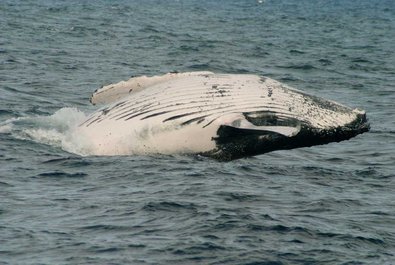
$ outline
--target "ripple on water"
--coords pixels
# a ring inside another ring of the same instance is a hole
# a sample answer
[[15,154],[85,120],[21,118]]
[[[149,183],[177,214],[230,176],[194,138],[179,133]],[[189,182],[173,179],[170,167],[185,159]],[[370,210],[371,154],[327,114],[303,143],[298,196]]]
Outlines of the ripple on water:
[[87,176],[89,175],[83,172],[69,173],[62,171],[54,171],[52,172],[46,172],[38,174],[36,177],[41,178],[82,178]]

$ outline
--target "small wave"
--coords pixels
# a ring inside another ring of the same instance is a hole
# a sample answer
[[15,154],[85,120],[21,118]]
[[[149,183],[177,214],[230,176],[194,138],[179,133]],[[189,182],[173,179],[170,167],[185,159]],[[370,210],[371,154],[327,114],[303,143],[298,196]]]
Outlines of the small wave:
[[88,174],[80,172],[74,173],[69,173],[61,171],[55,171],[53,172],[48,172],[42,173],[38,175],[37,176],[37,177],[41,177],[66,178],[79,178],[86,177]]
[[299,50],[293,49],[292,48],[289,52],[289,53],[294,54],[304,54],[305,52]]
[[369,72],[371,71],[371,67],[362,65],[358,63],[355,63],[350,66],[349,67],[350,70],[356,70]]
[[88,250],[98,253],[104,253],[111,252],[115,252],[123,250],[122,248],[114,247],[99,247],[95,246],[93,247],[92,247]]
[[282,68],[288,69],[305,70],[313,70],[317,68],[310,64],[295,64],[295,65],[279,66],[277,67]]
[[395,134],[395,130],[389,130],[383,129],[385,130],[376,129],[372,129],[374,130],[369,131],[369,133],[378,134]]
[[14,111],[4,109],[0,109],[0,117],[4,117],[2,118],[6,117],[6,118],[8,117],[9,118],[13,116],[14,115],[16,114],[13,112]]
[[358,57],[359,58],[355,58],[351,60],[352,62],[357,63],[372,63],[372,62],[364,58]]
[[223,200],[229,201],[242,202],[255,201],[259,201],[260,197],[260,196],[254,194],[250,194],[239,192],[220,192],[217,194],[225,199]]
[[348,241],[353,240],[351,241],[356,241],[362,243],[372,244],[379,245],[385,245],[385,241],[379,238],[372,237],[368,236],[355,235],[349,234],[336,233],[328,232],[320,232],[316,234],[319,235],[317,236],[328,238],[339,238]]
[[196,207],[193,203],[189,203],[185,204],[173,202],[164,201],[162,202],[150,202],[143,207],[144,210],[151,211],[158,211],[162,210],[163,211],[178,211],[179,209],[190,210],[196,211]]
[[128,230],[131,228],[128,226],[115,225],[103,224],[92,224],[94,225],[83,226],[79,228],[82,230],[93,230],[97,232],[98,231],[113,231],[111,230],[118,231],[123,231]]
[[320,59],[317,61],[321,63],[321,65],[325,66],[330,65],[334,64],[332,63],[334,62],[328,59]]
[[203,63],[199,64],[193,64],[188,67],[189,69],[196,70],[205,70],[211,68],[208,66],[210,65],[206,63]]
[[56,158],[47,160],[41,163],[46,164],[51,164],[61,166],[78,167],[82,167],[87,166],[92,164],[91,162],[86,159],[82,160],[78,157],[64,157],[60,158]]
[[2,181],[0,181],[0,187],[13,187],[13,185]]
[[161,33],[161,31],[153,26],[152,25],[148,25],[144,27],[139,30],[139,32],[144,33]]
[[67,6],[58,6],[56,7],[48,7],[47,10],[49,13],[60,13],[65,12],[69,10],[69,7]]
[[202,252],[203,251],[212,251],[225,250],[226,248],[220,245],[210,242],[205,242],[203,243],[194,245],[186,248],[182,250],[177,250],[173,253],[176,254],[183,254],[181,255],[190,254],[197,254]]

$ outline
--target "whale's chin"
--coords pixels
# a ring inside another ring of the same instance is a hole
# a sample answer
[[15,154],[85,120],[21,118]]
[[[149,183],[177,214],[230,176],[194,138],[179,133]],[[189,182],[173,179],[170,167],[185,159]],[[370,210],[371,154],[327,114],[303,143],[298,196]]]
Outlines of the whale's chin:
[[320,145],[348,140],[358,135],[370,131],[370,125],[367,121],[365,114],[358,114],[357,118],[352,122],[343,126],[333,128],[323,129],[312,128],[306,125],[302,125],[295,129],[291,135],[286,135],[276,132],[263,130],[238,128],[226,125],[220,126],[217,135],[214,139],[217,144],[217,149],[200,155],[211,157],[221,161],[228,161],[244,157],[253,156],[278,150],[283,150]]
[[198,154],[224,161],[262,154],[272,151],[305,147],[343,141],[370,130],[365,111],[350,108],[335,102],[301,92],[272,79],[252,75],[216,74],[209,72],[190,72],[188,73],[175,73],[151,77],[138,77],[99,89],[90,97],[93,104],[108,104],[88,117],[78,128],[78,133],[91,143],[91,154],[96,155],[168,154]]

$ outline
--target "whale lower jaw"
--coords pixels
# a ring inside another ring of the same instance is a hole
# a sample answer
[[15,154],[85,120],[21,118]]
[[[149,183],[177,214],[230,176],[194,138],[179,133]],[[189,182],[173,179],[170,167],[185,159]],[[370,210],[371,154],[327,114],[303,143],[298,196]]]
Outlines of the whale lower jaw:
[[200,155],[213,158],[220,161],[229,161],[245,157],[249,157],[278,150],[287,150],[297,148],[328,144],[334,142],[339,142],[348,140],[358,135],[370,131],[370,125],[367,121],[364,113],[353,122],[340,128],[320,129],[312,129],[306,126],[302,126],[296,134],[292,135],[286,135],[272,131],[248,129],[237,128],[224,125],[219,128],[217,132],[218,136],[212,139],[216,142],[217,148],[211,151],[202,153]]

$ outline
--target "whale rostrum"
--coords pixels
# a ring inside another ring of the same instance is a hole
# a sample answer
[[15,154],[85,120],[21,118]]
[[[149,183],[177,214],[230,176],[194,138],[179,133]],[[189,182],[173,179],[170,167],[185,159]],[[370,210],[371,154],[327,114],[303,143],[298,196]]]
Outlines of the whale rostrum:
[[187,72],[185,73],[170,73],[160,76],[149,77],[145,76],[136,77],[97,89],[90,99],[93,104],[107,104],[88,117],[85,121],[78,126],[77,132],[85,141],[89,142],[89,154],[94,155],[180,154],[198,154],[225,161],[261,154],[272,151],[317,145],[346,140],[369,130],[369,125],[364,111],[350,108],[335,102],[307,94],[270,78],[247,74],[218,74],[210,72]]

